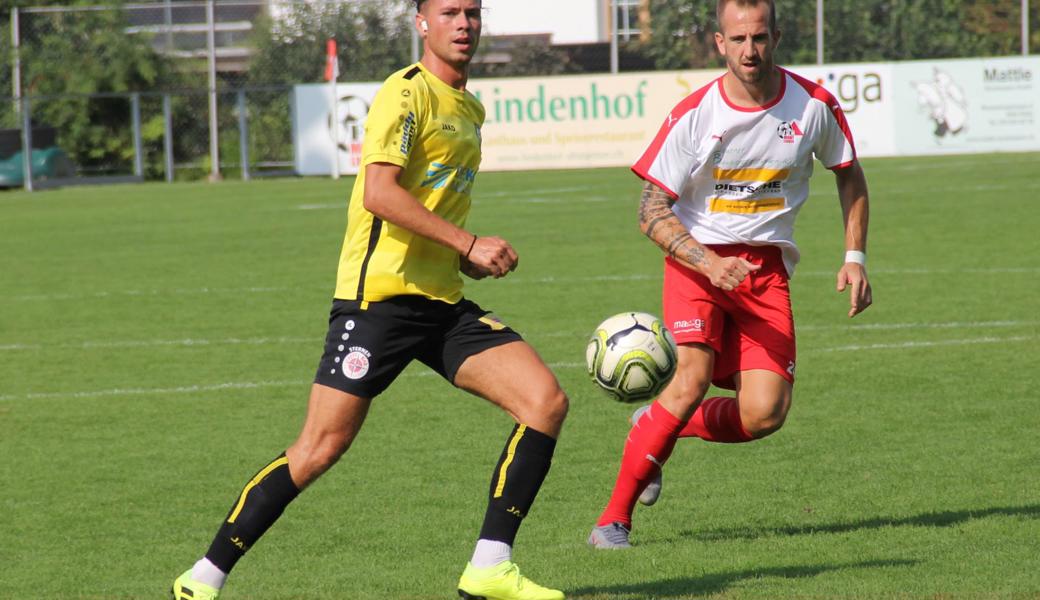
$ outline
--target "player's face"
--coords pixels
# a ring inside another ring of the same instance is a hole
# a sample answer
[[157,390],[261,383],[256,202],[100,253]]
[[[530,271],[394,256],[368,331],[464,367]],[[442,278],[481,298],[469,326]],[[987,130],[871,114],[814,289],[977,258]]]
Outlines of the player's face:
[[736,3],[730,2],[725,7],[720,19],[720,27],[722,31],[714,34],[718,50],[725,58],[729,71],[742,82],[752,86],[761,84],[767,81],[774,68],[773,53],[779,40],[779,32],[770,29],[770,8],[768,3],[761,2],[753,6],[740,6]]
[[[443,61],[455,67],[464,67],[469,64],[478,47],[482,27],[481,0],[427,0],[421,12],[416,18],[416,24],[430,51]],[[421,25],[422,21],[426,23],[425,32]]]

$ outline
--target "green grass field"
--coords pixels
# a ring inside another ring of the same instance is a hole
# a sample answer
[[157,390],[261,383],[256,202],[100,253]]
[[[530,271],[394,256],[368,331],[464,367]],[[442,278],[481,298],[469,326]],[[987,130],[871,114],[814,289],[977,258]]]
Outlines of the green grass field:
[[[596,390],[583,371],[586,336],[604,316],[628,309],[660,313],[660,254],[635,227],[639,183],[626,169],[480,175],[470,228],[510,239],[522,258],[519,270],[504,280],[469,283],[467,294],[523,333],[553,366],[573,403],[548,481],[518,539],[515,556],[528,575],[577,599],[728,598],[1040,598],[1040,204],[1040,154],[1008,154],[864,161],[873,196],[869,265],[876,305],[851,322],[846,297],[834,291],[834,275],[843,254],[840,212],[831,176],[820,168],[798,229],[804,259],[792,284],[799,335],[799,381],[785,429],[757,443],[729,447],[684,439],[667,466],[662,501],[637,511],[632,552],[588,550],[584,541],[612,486],[632,407],[612,402]],[[172,579],[201,555],[246,479],[291,442],[302,421],[308,387],[322,346],[351,181],[281,180],[247,183],[149,185],[0,193],[0,598],[164,598]],[[342,462],[300,498],[235,570],[223,597],[228,599],[451,599],[482,519],[490,473],[511,426],[507,415],[453,388],[420,366],[413,366],[374,406],[364,431]]]

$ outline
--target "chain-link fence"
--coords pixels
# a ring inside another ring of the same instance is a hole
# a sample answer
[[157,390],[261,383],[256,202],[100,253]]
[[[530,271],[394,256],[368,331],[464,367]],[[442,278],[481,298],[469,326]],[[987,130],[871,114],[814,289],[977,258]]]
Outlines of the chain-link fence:
[[[326,38],[337,38],[342,81],[377,81],[416,58],[418,49],[412,18],[412,0],[159,0],[154,2],[111,6],[0,8],[11,27],[0,28],[0,61],[11,68],[0,69],[0,188],[19,178],[3,179],[4,165],[25,164],[39,178],[62,179],[72,173],[78,178],[195,179],[209,176],[250,177],[290,172],[294,161],[292,137],[292,85],[323,81]],[[1040,2],[1024,0],[818,0],[777,0],[778,25],[784,33],[780,60],[789,64],[872,61],[1020,54],[1040,45]],[[722,65],[713,48],[714,3],[700,0],[599,0],[591,19],[601,20],[599,39],[580,44],[553,45],[549,34],[505,35],[510,24],[494,21],[496,4],[515,0],[485,0],[486,22],[483,42],[471,73],[476,77],[661,69],[716,67]],[[34,148],[27,156],[19,155],[27,142]]]

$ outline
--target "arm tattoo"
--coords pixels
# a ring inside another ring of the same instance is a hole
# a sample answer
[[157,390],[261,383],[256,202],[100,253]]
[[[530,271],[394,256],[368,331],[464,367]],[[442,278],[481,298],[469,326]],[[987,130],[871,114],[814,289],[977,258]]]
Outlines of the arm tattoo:
[[694,239],[672,211],[671,207],[674,201],[669,195],[656,185],[647,182],[644,188],[639,209],[639,221],[644,234],[664,250],[667,254],[692,265],[706,264],[706,258],[703,246]]

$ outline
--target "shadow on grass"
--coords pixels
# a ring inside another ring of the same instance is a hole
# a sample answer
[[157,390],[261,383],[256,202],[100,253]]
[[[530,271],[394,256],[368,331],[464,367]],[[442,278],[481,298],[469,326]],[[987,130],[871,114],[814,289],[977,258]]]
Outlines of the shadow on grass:
[[841,533],[867,529],[877,529],[885,527],[913,526],[944,527],[993,516],[1022,516],[1030,518],[1040,518],[1040,504],[1012,507],[995,507],[983,509],[971,509],[956,511],[931,512],[909,517],[895,518],[878,517],[845,523],[837,523],[769,528],[726,528],[707,530],[685,530],[678,532],[677,538],[691,538],[704,541],[739,539],[755,539],[763,537],[807,535],[817,533]]
[[790,579],[812,578],[826,572],[847,569],[871,569],[885,567],[912,567],[920,561],[912,560],[874,560],[856,563],[788,566],[718,573],[648,582],[599,587],[595,586],[567,590],[567,598],[589,600],[632,598],[645,599],[654,598],[663,600],[667,598],[724,593],[731,585],[744,580],[771,577]]

